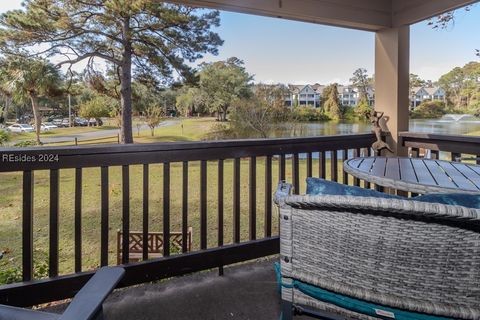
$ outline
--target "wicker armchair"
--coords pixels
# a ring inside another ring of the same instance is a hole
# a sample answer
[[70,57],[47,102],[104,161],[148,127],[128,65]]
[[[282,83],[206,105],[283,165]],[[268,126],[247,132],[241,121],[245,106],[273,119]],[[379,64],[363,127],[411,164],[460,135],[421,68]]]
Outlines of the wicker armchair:
[[[289,195],[290,185],[281,183],[275,196],[280,214],[280,240],[283,319],[292,319],[292,313],[303,313],[325,319],[480,319],[480,210],[463,207],[404,200],[348,196],[333,196]],[[312,291],[327,294],[325,299],[312,298]],[[365,312],[350,307],[360,305]]]

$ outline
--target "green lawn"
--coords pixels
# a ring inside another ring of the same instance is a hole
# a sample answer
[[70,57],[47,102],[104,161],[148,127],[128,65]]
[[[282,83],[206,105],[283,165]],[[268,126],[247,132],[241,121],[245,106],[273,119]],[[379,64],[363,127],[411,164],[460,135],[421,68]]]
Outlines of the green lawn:
[[470,136],[480,136],[480,131],[474,131],[476,132],[471,132],[466,135]]
[[[134,124],[133,128],[133,134],[135,143],[172,142],[183,141],[195,141],[202,140],[216,122],[214,118],[187,118],[185,119],[176,119],[172,121],[179,121],[176,124],[163,127],[159,127],[155,129],[154,136],[151,135],[150,129],[142,129],[139,132]],[[103,144],[118,143],[118,139],[116,135],[103,138],[87,139],[78,138],[78,144],[82,145],[89,144]],[[86,132],[94,130],[102,130],[97,128],[74,128],[56,129],[59,130],[72,130],[81,129],[85,130],[76,132],[72,131],[68,131],[63,134],[73,134],[82,132]],[[71,142],[66,142],[46,144],[44,145],[53,146],[66,146],[75,144],[73,139]],[[29,140],[30,134],[22,134],[22,140]],[[55,136],[52,134],[48,134],[49,137]],[[57,136],[61,136],[62,134],[55,134]],[[107,127],[111,129],[116,127]],[[47,137],[47,135],[43,135],[43,137]]]
[[[110,126],[101,126],[99,127],[81,127],[63,128],[59,128],[49,131],[43,132],[39,135],[42,137],[54,137],[68,135],[83,133],[88,132],[92,132],[105,130],[116,129],[116,127]],[[31,132],[32,133],[12,133],[13,140],[26,140],[35,139],[35,133]]]
[[[1,248],[11,251],[2,264],[19,266],[21,261],[21,200],[22,176],[17,173],[1,174],[0,195],[0,213],[2,211],[0,243]],[[95,168],[84,169],[82,231],[83,229],[83,268],[89,269],[99,265],[100,213],[100,168]],[[73,272],[74,237],[73,232],[74,222],[73,218],[74,206],[74,171],[70,169],[61,170],[60,223],[60,272],[65,273]],[[35,205],[34,222],[34,236],[35,258],[39,261],[45,260],[48,252],[49,208],[49,174],[45,171],[37,171],[35,175],[35,184],[34,201]],[[115,263],[116,249],[116,231],[121,228],[122,188],[120,167],[111,167],[109,178],[110,214],[110,263]],[[152,165],[150,169],[150,225],[152,231],[162,231],[163,175],[162,165]],[[189,170],[189,226],[193,226],[193,245],[196,250],[199,246],[199,162],[191,162]],[[215,246],[217,239],[217,162],[208,162],[208,246]],[[131,192],[131,230],[141,230],[142,222],[142,166],[131,166],[131,178],[130,182]],[[181,163],[173,163],[171,167],[171,231],[179,231],[181,227],[181,216],[182,168]],[[225,201],[224,205],[225,215],[225,243],[231,242],[232,232],[232,179],[233,163],[229,159],[225,164]],[[242,217],[241,228],[242,240],[248,240],[248,160],[241,160],[241,207]],[[264,190],[264,159],[257,159],[257,234],[263,236],[265,195]],[[273,161],[273,181],[278,181],[278,172],[277,161]],[[305,178],[305,161],[301,161],[301,178]],[[291,167],[287,161],[287,179],[290,180]],[[273,231],[277,232],[276,212],[274,214]]]

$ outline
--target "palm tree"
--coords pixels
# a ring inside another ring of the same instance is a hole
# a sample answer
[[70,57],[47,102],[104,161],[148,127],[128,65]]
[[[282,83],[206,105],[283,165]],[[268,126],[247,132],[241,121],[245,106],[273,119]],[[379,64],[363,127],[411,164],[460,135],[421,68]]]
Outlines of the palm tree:
[[9,92],[15,100],[20,101],[30,100],[35,121],[36,137],[37,144],[40,144],[40,138],[41,118],[39,102],[39,98],[44,97],[51,97],[59,95],[61,92],[60,88],[61,78],[59,71],[55,66],[45,60],[36,58],[28,58],[20,56],[9,56],[1,62],[0,71],[0,85],[4,91]]

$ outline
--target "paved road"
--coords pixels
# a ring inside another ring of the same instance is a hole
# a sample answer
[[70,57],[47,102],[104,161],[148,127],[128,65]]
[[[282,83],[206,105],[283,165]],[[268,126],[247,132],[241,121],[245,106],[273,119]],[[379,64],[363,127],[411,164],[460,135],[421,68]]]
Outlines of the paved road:
[[[118,135],[121,131],[118,129],[110,129],[106,130],[99,130],[87,132],[72,134],[68,134],[60,136],[50,137],[42,137],[41,140],[44,143],[51,143],[69,141],[73,141],[76,137],[79,141],[84,140],[95,139],[99,138],[112,137]],[[180,120],[168,120],[161,123],[157,128],[171,126],[177,124]],[[140,130],[146,130],[150,128],[146,125],[142,125]],[[137,127],[135,125],[133,128],[134,136],[135,136],[137,131]]]

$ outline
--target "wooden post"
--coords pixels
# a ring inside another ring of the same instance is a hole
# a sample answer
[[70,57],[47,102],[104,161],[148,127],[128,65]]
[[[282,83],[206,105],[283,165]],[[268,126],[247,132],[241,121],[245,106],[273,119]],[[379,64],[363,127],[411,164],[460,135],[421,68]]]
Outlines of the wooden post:
[[384,29],[376,32],[375,41],[375,111],[383,111],[387,121],[381,124],[384,131],[389,131],[391,136],[386,139],[388,143],[396,155],[407,156],[407,149],[399,145],[399,140],[398,133],[402,131],[408,131],[409,109],[409,26]]

